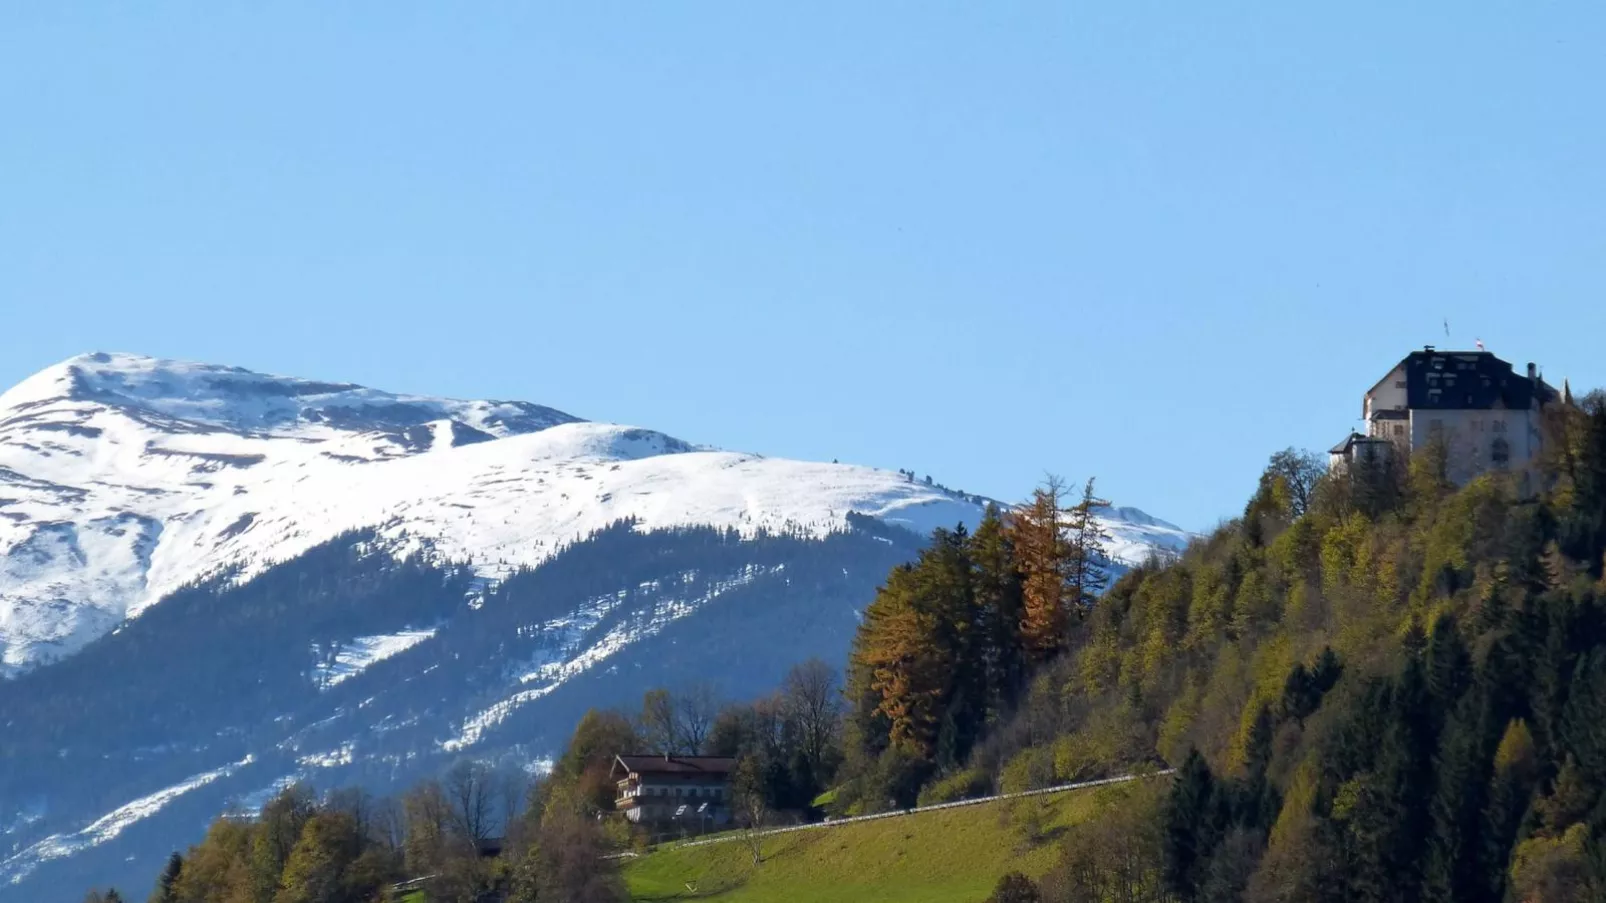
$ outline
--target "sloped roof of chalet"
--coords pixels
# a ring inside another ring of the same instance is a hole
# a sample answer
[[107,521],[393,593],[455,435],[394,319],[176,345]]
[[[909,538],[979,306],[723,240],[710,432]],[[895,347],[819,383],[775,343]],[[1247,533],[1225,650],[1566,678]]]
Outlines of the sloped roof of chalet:
[[669,756],[647,754],[617,755],[613,771],[618,772],[621,767],[628,772],[643,774],[661,774],[722,776],[734,771],[737,759],[730,757],[696,756]]
[[1555,400],[1559,393],[1541,379],[1531,379],[1516,371],[1512,364],[1486,351],[1442,351],[1425,349],[1410,353],[1390,373],[1403,366],[1406,378],[1407,407],[1411,409],[1472,410],[1506,409],[1523,410]]

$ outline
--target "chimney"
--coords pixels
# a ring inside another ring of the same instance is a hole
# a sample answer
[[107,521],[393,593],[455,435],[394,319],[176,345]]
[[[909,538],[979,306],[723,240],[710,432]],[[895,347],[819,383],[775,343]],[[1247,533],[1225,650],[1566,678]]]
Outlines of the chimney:
[[1530,381],[1537,379],[1537,367],[1535,363],[1529,362],[1527,365],[1527,376]]

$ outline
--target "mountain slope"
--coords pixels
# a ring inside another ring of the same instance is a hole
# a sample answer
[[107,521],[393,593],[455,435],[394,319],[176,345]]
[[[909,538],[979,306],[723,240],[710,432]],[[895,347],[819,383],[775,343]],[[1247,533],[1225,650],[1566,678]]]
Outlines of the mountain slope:
[[[520,402],[467,401],[395,395],[355,386],[260,375],[241,369],[94,353],[51,367],[0,396],[0,675],[68,654],[187,583],[231,569],[246,577],[351,528],[378,528],[381,541],[402,553],[428,546],[489,576],[545,561],[559,545],[627,516],[646,529],[685,524],[803,530],[817,536],[843,525],[850,510],[898,522],[920,532],[974,518],[976,502],[884,471],[846,465],[811,464],[703,449],[653,431],[587,422],[553,409]],[[1109,519],[1117,557],[1136,558],[1149,546],[1178,547],[1185,539],[1181,531],[1135,512]]]
[[[591,422],[536,404],[427,398],[127,355],[96,354],[64,361],[0,396],[0,662],[0,726],[0,900],[50,900],[44,889],[83,887],[82,876],[136,886],[230,802],[248,807],[288,780],[362,785],[383,793],[465,756],[535,762],[555,751],[586,707],[637,702],[644,687],[713,678],[733,698],[773,685],[788,664],[812,656],[841,661],[862,608],[890,567],[913,557],[931,527],[975,520],[984,500],[871,468],[784,460],[703,448],[650,430]],[[1184,532],[1130,509],[1113,509],[1105,523],[1123,560],[1185,544]]]

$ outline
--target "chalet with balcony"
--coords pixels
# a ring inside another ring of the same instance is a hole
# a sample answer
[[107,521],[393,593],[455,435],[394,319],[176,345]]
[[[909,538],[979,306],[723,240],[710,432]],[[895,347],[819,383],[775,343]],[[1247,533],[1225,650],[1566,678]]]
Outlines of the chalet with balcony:
[[617,784],[616,809],[633,823],[665,823],[680,820],[703,829],[729,824],[731,818],[730,783],[737,759],[728,757],[642,755],[618,755],[615,760],[611,775]]

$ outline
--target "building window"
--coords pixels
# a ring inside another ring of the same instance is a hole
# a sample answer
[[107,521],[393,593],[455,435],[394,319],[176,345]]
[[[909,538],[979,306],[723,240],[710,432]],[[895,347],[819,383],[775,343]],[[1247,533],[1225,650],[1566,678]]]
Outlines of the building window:
[[1491,444],[1491,460],[1496,467],[1504,469],[1509,465],[1510,455],[1510,445],[1504,438],[1496,438]]

